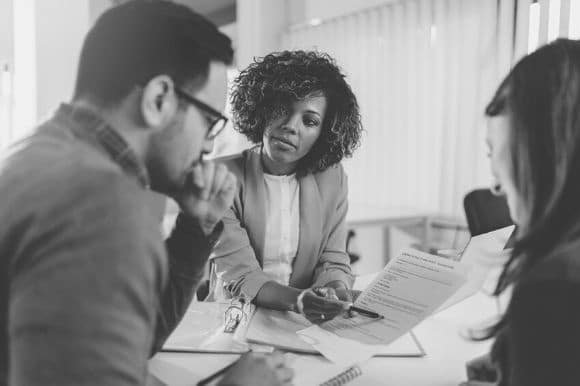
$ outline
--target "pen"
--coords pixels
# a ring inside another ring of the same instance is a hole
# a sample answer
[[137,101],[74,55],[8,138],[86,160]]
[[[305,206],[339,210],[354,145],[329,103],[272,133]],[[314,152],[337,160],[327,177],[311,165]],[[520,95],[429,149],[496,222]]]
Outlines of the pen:
[[385,317],[375,312],[363,309],[352,305],[351,307],[350,305],[349,311],[354,311],[362,315],[378,319],[382,319]]

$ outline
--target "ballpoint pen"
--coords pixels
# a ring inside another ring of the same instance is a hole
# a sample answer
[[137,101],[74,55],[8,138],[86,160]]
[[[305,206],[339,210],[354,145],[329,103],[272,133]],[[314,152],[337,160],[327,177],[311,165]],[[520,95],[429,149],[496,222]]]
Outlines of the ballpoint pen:
[[349,306],[349,311],[354,311],[362,315],[377,319],[382,319],[385,317],[375,312],[360,308],[353,305]]

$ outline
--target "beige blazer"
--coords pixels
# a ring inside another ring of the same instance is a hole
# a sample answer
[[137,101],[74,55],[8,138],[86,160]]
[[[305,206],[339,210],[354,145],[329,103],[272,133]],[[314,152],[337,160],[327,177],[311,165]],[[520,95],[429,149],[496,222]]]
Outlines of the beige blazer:
[[[224,230],[210,257],[212,264],[210,278],[210,299],[219,300],[237,294],[242,294],[253,299],[264,284],[271,280],[262,270],[266,214],[266,192],[259,146],[236,155],[220,159],[237,177],[239,189],[233,205],[224,218]],[[337,165],[319,173],[308,174],[298,179],[300,186],[300,225],[298,250],[292,268],[289,285],[299,289],[322,285],[335,280],[341,280],[348,286],[352,286],[353,278],[346,249],[346,228],[345,219],[348,207],[347,202],[347,177],[341,165]]]

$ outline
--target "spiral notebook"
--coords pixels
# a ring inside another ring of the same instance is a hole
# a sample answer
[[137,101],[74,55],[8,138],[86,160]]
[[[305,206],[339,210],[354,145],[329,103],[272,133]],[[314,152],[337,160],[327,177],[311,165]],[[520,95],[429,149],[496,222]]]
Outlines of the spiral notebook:
[[296,385],[313,386],[339,386],[347,384],[353,380],[363,375],[364,372],[361,364],[353,364],[349,366],[343,366],[334,364],[323,357],[306,357],[293,354],[286,354],[286,358],[295,372],[295,376],[292,383]]

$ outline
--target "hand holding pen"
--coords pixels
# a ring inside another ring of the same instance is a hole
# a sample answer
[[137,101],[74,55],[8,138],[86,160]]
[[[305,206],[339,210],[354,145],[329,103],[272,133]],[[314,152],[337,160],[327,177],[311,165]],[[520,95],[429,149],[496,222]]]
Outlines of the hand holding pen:
[[[361,308],[356,306],[351,302],[350,302],[346,309],[349,313],[350,316],[352,316],[352,312],[356,312],[362,315],[375,319],[382,319],[385,317],[373,311]],[[330,299],[335,300],[340,300],[336,295],[335,291],[331,288],[325,287],[317,287],[313,289],[314,293],[320,296]]]

